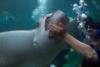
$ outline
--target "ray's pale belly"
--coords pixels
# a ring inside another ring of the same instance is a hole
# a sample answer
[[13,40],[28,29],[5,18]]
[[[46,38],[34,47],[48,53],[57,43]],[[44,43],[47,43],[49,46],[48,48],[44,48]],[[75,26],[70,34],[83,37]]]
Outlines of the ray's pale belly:
[[[55,39],[57,40],[53,39],[50,39],[48,36],[48,32],[40,32],[40,35],[34,37],[34,40],[33,40],[35,44],[32,45],[39,47],[38,48],[37,52],[39,55],[37,56],[40,56],[36,59],[39,60],[40,64],[46,63],[47,64],[51,62],[61,50],[63,47],[62,43],[61,45],[61,40],[57,39],[59,40]],[[38,52],[38,50],[39,50],[39,51]]]
[[[12,36],[12,33],[8,33],[11,34],[7,36],[7,38],[0,39],[1,40],[2,40],[1,42],[0,40],[0,45],[2,48],[2,50],[0,52],[0,67],[9,67],[14,65],[16,66],[20,63],[24,64],[24,62],[32,62],[33,64],[40,65],[44,65],[50,63],[55,57],[63,47],[63,45],[61,45],[59,40],[55,40],[51,39],[48,38],[48,33],[46,33],[42,32],[35,35],[34,34],[34,38],[33,39],[33,35],[29,33],[26,33],[26,35],[24,31],[24,34],[19,34],[22,32],[20,32],[15,35],[13,34]],[[4,42],[2,41],[4,40]]]

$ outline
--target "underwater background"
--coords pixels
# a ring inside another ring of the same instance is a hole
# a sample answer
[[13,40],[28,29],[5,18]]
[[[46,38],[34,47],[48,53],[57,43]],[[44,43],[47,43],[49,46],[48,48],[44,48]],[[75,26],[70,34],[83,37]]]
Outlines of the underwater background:
[[[73,11],[72,9],[73,7],[71,6],[75,3],[77,3],[80,1],[78,0],[0,0],[0,32],[15,30],[27,30],[34,29],[37,25],[37,21],[38,23],[39,18],[47,14],[55,11],[56,10],[60,10],[64,11],[67,16],[71,19],[72,19],[77,16],[76,15]],[[88,6],[87,7],[87,11],[88,15],[90,15],[95,21],[99,21],[96,23],[99,23],[100,21],[99,19],[100,15],[100,0],[85,0],[85,2],[86,2]],[[81,57],[75,52],[72,53],[68,53],[71,55],[69,59],[71,58],[73,60],[68,60],[70,61],[66,63],[69,63],[66,65],[65,63],[65,67],[75,67],[76,64],[76,66],[77,67],[77,64],[82,63],[80,62],[81,60],[78,61],[78,59],[81,59]],[[77,37],[77,33],[75,33],[71,31],[72,34]],[[75,32],[75,29],[74,30]],[[75,57],[72,57],[73,56]],[[76,61],[77,60],[77,63]]]
[[[70,17],[74,17],[75,15],[75,14],[72,10],[72,4],[77,3],[80,1],[78,0],[0,0],[0,29],[1,33],[3,31],[13,30],[26,29],[24,30],[28,29],[32,29],[35,28],[37,20],[38,20],[40,16],[44,14],[44,15],[48,13],[52,12],[56,10],[63,10],[66,14],[67,15]],[[88,5],[87,7],[88,11],[88,14],[92,16],[93,18],[94,16],[94,19],[99,21],[100,13],[99,14],[100,10],[100,0],[85,0]]]

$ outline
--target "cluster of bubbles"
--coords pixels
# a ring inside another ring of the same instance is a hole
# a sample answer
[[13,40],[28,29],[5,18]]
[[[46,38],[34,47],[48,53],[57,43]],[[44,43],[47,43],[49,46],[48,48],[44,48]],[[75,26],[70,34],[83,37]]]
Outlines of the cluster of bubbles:
[[79,21],[78,29],[83,32],[85,31],[85,25],[87,17],[87,11],[86,6],[87,8],[87,4],[84,0],[80,0],[78,5],[77,3],[73,4],[73,10],[76,14],[77,15],[76,19],[78,23]]
[[48,0],[37,0],[38,2],[38,7],[32,11],[32,17],[34,20],[38,20],[38,18],[43,17],[46,13],[47,15],[47,4]]
[[82,34],[86,37],[83,38],[82,36],[83,41],[85,39],[88,41],[92,41],[90,36],[87,34],[87,30],[85,26],[86,25],[86,21],[88,18],[87,10],[86,7],[88,6],[86,2],[84,0],[80,0],[79,3],[80,4],[73,4],[73,10],[77,15],[76,19],[79,24],[78,25],[78,29],[80,33],[81,36]]
[[86,13],[85,9],[86,10],[87,3],[83,0],[80,0],[78,5],[77,3],[73,4],[73,10],[78,16],[84,13]]

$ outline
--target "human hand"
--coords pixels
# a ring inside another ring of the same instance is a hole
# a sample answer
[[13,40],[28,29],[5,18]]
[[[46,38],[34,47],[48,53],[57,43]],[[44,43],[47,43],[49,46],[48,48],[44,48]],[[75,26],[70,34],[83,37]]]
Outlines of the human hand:
[[53,23],[48,23],[48,28],[51,32],[55,33],[55,35],[63,36],[66,32],[65,25],[61,23],[57,24]]

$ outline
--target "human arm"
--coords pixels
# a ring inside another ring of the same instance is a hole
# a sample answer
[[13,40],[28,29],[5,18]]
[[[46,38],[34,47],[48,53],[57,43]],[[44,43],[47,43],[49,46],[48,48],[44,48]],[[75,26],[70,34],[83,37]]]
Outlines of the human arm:
[[[68,33],[66,32],[64,32],[63,37],[66,42],[68,42],[70,46],[74,48],[76,50],[87,58],[92,59],[98,60],[96,59],[98,58],[96,53],[94,49],[90,46],[80,41]],[[55,32],[61,33],[64,29],[64,28],[55,24],[51,24],[47,27],[49,27],[49,29]]]
[[98,58],[96,53],[95,50],[88,45],[78,40],[68,33],[65,33],[64,36],[65,41],[67,41],[70,45],[72,47],[76,50],[87,58],[92,59],[97,59]]

